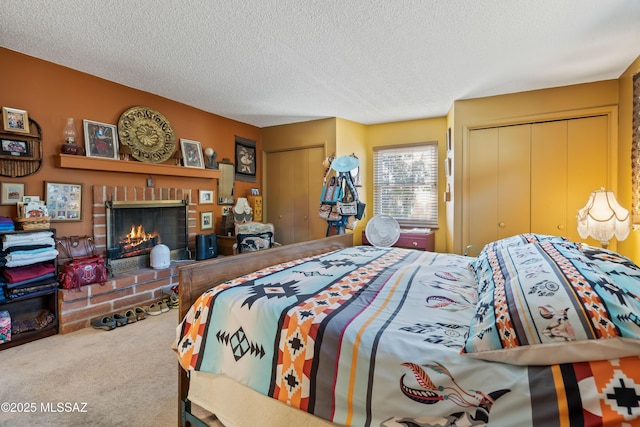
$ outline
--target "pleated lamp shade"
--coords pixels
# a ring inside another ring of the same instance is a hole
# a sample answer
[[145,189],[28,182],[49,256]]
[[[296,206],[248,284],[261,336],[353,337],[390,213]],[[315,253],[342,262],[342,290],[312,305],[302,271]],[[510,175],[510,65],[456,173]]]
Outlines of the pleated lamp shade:
[[617,201],[613,191],[601,189],[592,192],[586,205],[578,211],[578,232],[581,238],[585,239],[591,237],[599,241],[603,248],[607,248],[609,240],[615,236],[620,241],[628,237],[630,230],[630,220],[629,211],[621,206]]

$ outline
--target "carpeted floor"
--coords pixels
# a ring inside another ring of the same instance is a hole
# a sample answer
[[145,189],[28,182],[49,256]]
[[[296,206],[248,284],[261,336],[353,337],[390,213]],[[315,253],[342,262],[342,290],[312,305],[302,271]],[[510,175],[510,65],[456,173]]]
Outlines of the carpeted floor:
[[1,379],[0,390],[0,426],[178,426],[177,403],[177,359],[171,347],[178,321],[176,309],[157,316],[149,316],[144,320],[109,331],[88,328],[68,334],[53,336],[5,350],[0,352]]

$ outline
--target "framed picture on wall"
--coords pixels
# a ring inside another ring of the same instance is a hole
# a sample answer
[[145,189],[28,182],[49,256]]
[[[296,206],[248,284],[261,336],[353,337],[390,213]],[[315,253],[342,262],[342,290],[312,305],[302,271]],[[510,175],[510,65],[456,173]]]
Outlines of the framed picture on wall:
[[4,128],[5,131],[13,132],[26,133],[30,133],[28,115],[27,111],[8,107],[2,107],[2,116]]
[[213,213],[212,211],[207,211],[205,212],[201,212],[201,221],[200,228],[203,230],[208,229],[212,229],[213,227],[214,220]]
[[2,182],[1,187],[1,199],[0,203],[3,205],[15,204],[22,201],[24,195],[25,189],[25,183],[20,183]]
[[202,204],[213,204],[215,199],[214,192],[213,190],[199,190],[199,203]]
[[24,157],[30,157],[29,148],[27,142],[21,140],[17,140],[1,139],[0,154],[7,156]]
[[185,167],[196,168],[204,168],[204,163],[202,151],[200,142],[183,139],[180,139],[181,148],[183,157],[183,162]]
[[83,120],[86,156],[91,157],[96,157],[112,159],[118,159],[119,153],[117,127],[114,125],[87,120]]
[[235,147],[235,176],[236,180],[248,182],[256,182],[256,143],[254,141],[236,136]]
[[45,200],[51,221],[63,222],[80,221],[82,220],[82,202],[83,184],[50,182],[45,182]]

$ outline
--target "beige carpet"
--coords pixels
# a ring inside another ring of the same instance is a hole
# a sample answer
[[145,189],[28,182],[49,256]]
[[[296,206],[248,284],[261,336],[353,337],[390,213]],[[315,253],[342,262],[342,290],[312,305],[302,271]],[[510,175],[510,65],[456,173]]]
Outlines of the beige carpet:
[[[109,331],[90,328],[63,335],[57,335],[5,350],[0,352],[0,405],[0,426],[178,426],[177,409],[177,359],[171,347],[178,321],[177,310],[172,311]],[[4,402],[14,403],[13,409],[25,411],[25,407],[36,412],[7,412]]]

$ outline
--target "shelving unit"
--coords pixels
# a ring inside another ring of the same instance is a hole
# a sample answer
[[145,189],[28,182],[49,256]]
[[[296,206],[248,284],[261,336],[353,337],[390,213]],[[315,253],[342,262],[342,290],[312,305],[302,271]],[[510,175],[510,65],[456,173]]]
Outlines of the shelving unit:
[[[57,334],[59,330],[58,313],[58,295],[57,278],[54,277],[49,280],[44,280],[38,283],[43,286],[43,290],[34,292],[0,303],[0,311],[9,311],[12,323],[18,321],[23,321],[29,319],[35,319],[42,310],[47,310],[52,313],[54,317],[53,321],[41,329],[34,330],[12,335],[11,341],[0,344],[0,350],[2,350],[49,336]],[[47,231],[51,231],[54,242],[55,240],[55,229],[43,229],[41,230],[25,230],[6,233],[0,233],[0,237],[10,234],[26,234]],[[53,258],[54,271],[57,271],[57,260]],[[46,287],[54,284],[55,283],[54,287]]]
[[6,177],[23,177],[33,174],[39,170],[42,164],[42,132],[38,123],[29,117],[29,127],[30,133],[19,133],[0,130],[0,138],[2,141],[2,146],[0,146],[0,175]]

